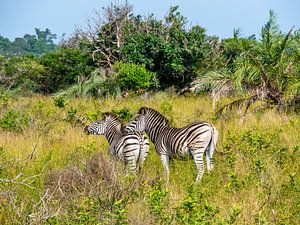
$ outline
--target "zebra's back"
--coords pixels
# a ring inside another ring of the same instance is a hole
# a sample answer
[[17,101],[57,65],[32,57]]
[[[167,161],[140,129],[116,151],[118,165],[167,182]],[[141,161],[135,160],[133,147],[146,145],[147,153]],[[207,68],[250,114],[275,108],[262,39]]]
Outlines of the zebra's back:
[[170,156],[175,156],[184,157],[189,154],[191,149],[196,149],[200,147],[198,146],[208,145],[212,137],[212,129],[211,125],[205,122],[195,122],[193,123],[181,128],[172,128],[168,127],[164,132],[161,132],[162,143],[164,143],[169,152]]

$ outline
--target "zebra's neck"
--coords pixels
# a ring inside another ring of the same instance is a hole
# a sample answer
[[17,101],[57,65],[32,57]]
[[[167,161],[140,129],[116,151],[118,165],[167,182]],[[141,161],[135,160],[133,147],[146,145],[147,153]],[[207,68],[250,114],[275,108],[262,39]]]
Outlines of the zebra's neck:
[[107,126],[105,134],[104,134],[108,141],[110,145],[114,142],[113,141],[121,135],[121,133],[120,129],[122,124],[119,121],[115,120],[116,121],[111,121],[111,122],[107,124]]
[[163,132],[163,130],[168,130],[173,128],[166,122],[166,121],[164,117],[153,118],[149,117],[146,123],[145,131],[148,135],[150,139],[153,143],[155,143],[157,142],[159,137]]

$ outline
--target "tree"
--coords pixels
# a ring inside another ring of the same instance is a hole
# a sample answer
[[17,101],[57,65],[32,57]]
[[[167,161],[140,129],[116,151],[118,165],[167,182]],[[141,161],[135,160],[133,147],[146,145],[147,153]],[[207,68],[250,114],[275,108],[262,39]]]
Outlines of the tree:
[[245,112],[249,109],[250,105],[257,101],[266,102],[265,106],[272,105],[281,108],[287,105],[288,101],[297,98],[300,90],[299,57],[299,31],[292,35],[292,28],[286,35],[279,30],[274,12],[270,11],[269,19],[261,31],[261,39],[253,49],[244,49],[240,55],[234,59],[233,65],[233,69],[224,73],[215,73],[216,76],[211,77],[215,78],[215,93],[222,94],[223,90],[226,90],[225,85],[237,93],[247,93],[243,97],[224,106],[219,110],[219,114],[225,109],[234,105],[246,105]]
[[15,57],[0,57],[0,83],[6,90],[20,88],[26,90],[34,91],[38,90],[38,84],[35,82],[38,77],[45,72],[45,68],[33,57],[27,56],[19,56]]
[[87,47],[90,51],[92,57],[96,64],[100,66],[108,69],[112,69],[114,63],[121,60],[120,50],[124,43],[124,28],[126,24],[130,14],[132,10],[132,6],[126,2],[124,5],[117,5],[111,4],[107,7],[103,9],[103,13],[99,12],[96,12],[93,18],[89,20],[88,25],[88,29],[89,30],[85,31],[79,28],[74,35],[79,42],[81,47]]
[[11,43],[9,39],[4,37],[0,35],[0,55],[6,55],[9,50],[11,46]]
[[[199,26],[195,26],[188,29],[186,27],[187,19],[178,12],[178,6],[171,7],[167,16],[162,20],[158,20],[152,15],[147,17],[135,16],[132,13],[132,7],[126,3],[123,5],[117,6],[112,4],[104,10],[103,14],[98,13],[88,25],[89,29],[86,32],[79,28],[69,44],[77,46],[81,49],[89,49],[90,54],[97,65],[111,70],[114,63],[120,61],[138,64],[143,64],[149,70],[155,73],[162,89],[172,86],[182,87],[188,84],[193,80],[197,73],[196,69],[199,68],[199,64],[204,58],[206,54],[208,44],[206,39],[205,30]],[[77,40],[81,44],[76,44]]]
[[57,47],[55,43],[54,44],[54,39],[56,39],[56,35],[51,33],[51,32],[48,28],[44,31],[41,30],[37,28],[35,28],[36,35],[25,34],[23,37],[18,37],[12,42],[8,41],[10,40],[1,36],[0,37],[0,54],[11,56],[20,55],[30,54],[38,56],[43,54],[47,52],[56,50]]
[[41,87],[40,91],[47,93],[52,93],[64,88],[68,87],[77,82],[80,76],[86,77],[90,74],[93,68],[93,63],[90,57],[88,57],[80,52],[78,49],[73,49],[68,48],[62,49],[54,52],[49,52],[40,57],[40,64],[45,67],[45,73],[38,77],[37,78],[37,82]]
[[123,59],[123,61],[127,61],[138,64],[145,64],[147,69],[156,73],[161,86],[163,89],[171,86],[182,87],[190,83],[196,76],[196,70],[199,66],[199,62],[204,59],[205,53],[205,49],[207,44],[206,40],[205,29],[199,26],[195,26],[188,30],[186,28],[186,18],[181,15],[178,11],[178,6],[170,8],[168,15],[161,21],[156,19],[151,15],[143,20],[139,16],[130,18],[131,23],[127,28],[124,44],[121,50]]
[[[36,35],[36,39],[34,41],[33,36],[31,36],[25,35],[24,37],[30,44],[31,42],[31,50],[30,52],[36,55],[40,55],[50,51],[52,51],[56,49],[56,45],[54,43],[54,39],[56,39],[56,34],[52,34],[52,33],[47,27],[45,31],[43,31],[37,28],[35,28]],[[27,36],[27,40],[26,38]]]

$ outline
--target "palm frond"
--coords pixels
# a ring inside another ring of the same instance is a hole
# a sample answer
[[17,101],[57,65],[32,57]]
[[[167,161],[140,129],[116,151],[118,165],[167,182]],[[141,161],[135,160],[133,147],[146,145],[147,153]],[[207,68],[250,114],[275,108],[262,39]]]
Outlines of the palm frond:
[[293,98],[298,95],[299,97],[300,93],[300,80],[293,80],[295,81],[291,82],[291,86],[290,84],[285,93],[285,98],[289,99],[292,98]]
[[281,61],[281,59],[283,54],[285,50],[288,46],[288,41],[291,35],[292,31],[294,27],[294,25],[287,34],[282,42],[278,47],[278,51],[275,51],[275,54],[277,55],[275,55],[277,63],[277,66]]
[[243,117],[248,111],[251,105],[255,102],[259,100],[257,95],[255,94],[251,94],[253,95],[243,97],[236,100],[232,101],[229,103],[224,105],[217,110],[215,114],[216,114],[217,117],[228,114],[232,114],[232,111],[235,109],[239,109],[240,112],[243,111],[242,114]]
[[267,22],[263,27],[261,32],[262,42],[268,52],[267,53],[269,54],[271,49],[274,42],[274,38],[278,35],[279,31],[279,27],[277,23],[277,19],[274,11],[272,10],[270,10],[269,14],[269,18]]
[[65,90],[57,93],[56,96],[85,96],[89,95],[93,96],[97,94],[103,86],[103,85],[107,78],[102,70],[98,69],[97,69],[92,72],[90,76],[86,78],[79,78],[77,84],[72,85],[72,86]]

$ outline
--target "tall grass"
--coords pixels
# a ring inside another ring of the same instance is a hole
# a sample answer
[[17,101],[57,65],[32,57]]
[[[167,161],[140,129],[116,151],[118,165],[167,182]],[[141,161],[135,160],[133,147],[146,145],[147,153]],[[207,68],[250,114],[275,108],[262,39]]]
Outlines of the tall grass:
[[[0,224],[28,223],[33,224],[155,224],[300,224],[300,120],[296,114],[283,114],[270,110],[249,115],[241,119],[233,111],[231,116],[224,118],[215,118],[211,99],[204,97],[179,97],[161,93],[146,99],[141,97],[96,99],[92,98],[66,98],[62,107],[57,107],[53,98],[41,96],[0,99],[0,122],[1,126],[0,145]],[[174,125],[179,127],[196,120],[203,120],[215,124],[220,134],[215,159],[215,167],[211,173],[205,173],[203,179],[198,186],[192,186],[196,176],[196,170],[193,161],[172,161],[170,167],[170,184],[166,186],[162,178],[164,171],[152,145],[149,155],[141,172],[137,177],[124,175],[122,164],[109,160],[107,143],[104,137],[85,135],[80,119],[85,116],[90,122],[100,117],[101,112],[128,109],[134,114],[142,106],[153,107],[164,114]],[[22,129],[14,129],[2,121],[7,120],[7,112],[15,112],[11,124],[17,124]]]

